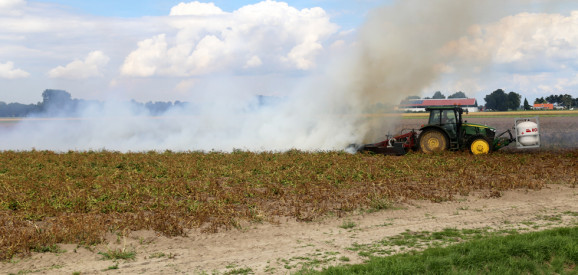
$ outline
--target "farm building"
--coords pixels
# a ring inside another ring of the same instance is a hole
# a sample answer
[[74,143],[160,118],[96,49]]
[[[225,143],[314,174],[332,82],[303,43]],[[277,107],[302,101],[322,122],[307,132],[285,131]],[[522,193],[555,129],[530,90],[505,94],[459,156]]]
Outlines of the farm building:
[[479,110],[477,102],[475,98],[455,98],[453,99],[417,99],[402,101],[399,106],[399,110],[411,112],[424,112],[426,107],[452,106],[460,106],[470,112],[478,112]]
[[554,105],[553,104],[541,103],[539,104],[534,104],[533,109],[536,110],[552,110],[554,109]]

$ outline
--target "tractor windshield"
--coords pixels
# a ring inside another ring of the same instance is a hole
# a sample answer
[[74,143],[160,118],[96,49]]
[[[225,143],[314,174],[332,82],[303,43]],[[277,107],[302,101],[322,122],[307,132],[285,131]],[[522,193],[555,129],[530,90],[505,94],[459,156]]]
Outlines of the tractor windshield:
[[432,125],[437,125],[441,124],[441,110],[434,110],[430,112],[429,122],[428,124]]
[[435,110],[431,111],[429,120],[429,124],[439,125],[450,124],[456,124],[457,120],[456,114],[454,110],[452,109],[450,110]]

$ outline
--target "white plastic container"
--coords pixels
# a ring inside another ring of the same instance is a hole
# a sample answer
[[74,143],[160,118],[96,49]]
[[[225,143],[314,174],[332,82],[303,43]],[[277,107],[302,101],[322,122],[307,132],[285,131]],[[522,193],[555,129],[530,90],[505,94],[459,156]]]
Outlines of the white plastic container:
[[535,122],[530,119],[516,119],[516,139],[519,147],[536,147],[540,146],[540,138],[538,122],[537,118],[535,118],[536,122]]

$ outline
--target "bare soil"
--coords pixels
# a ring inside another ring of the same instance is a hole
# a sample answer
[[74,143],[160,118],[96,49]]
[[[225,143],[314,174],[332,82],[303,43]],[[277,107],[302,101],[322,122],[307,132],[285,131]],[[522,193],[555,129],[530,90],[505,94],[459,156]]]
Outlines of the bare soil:
[[[470,228],[515,229],[519,231],[541,230],[559,226],[576,226],[578,222],[578,190],[572,185],[549,185],[540,191],[526,190],[506,191],[496,198],[489,198],[485,195],[473,195],[457,199],[451,202],[435,203],[424,201],[414,201],[376,212],[358,212],[345,217],[327,217],[321,220],[311,222],[281,221],[277,223],[245,224],[241,228],[212,234],[190,230],[187,237],[167,238],[150,231],[139,231],[130,233],[126,236],[110,234],[105,243],[95,246],[81,246],[73,244],[60,244],[60,253],[35,253],[30,257],[0,263],[1,273],[71,274],[75,272],[82,274],[217,274],[250,272],[257,274],[292,274],[304,267],[321,268],[325,266],[360,263],[367,259],[351,249],[355,244],[372,244],[407,231],[440,231],[447,228],[465,229]],[[135,260],[104,260],[100,252],[115,251],[136,251]]]

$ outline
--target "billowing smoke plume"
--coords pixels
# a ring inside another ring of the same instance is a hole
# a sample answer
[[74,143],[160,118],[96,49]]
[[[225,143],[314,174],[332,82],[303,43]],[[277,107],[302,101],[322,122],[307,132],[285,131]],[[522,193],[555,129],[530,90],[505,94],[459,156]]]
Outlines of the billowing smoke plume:
[[[352,80],[350,89],[357,91],[360,106],[367,106],[375,102],[386,102],[392,107],[408,96],[413,95],[420,95],[422,91],[436,81],[442,72],[447,56],[441,50],[448,42],[465,35],[468,29],[474,22],[484,1],[461,1],[451,0],[431,1],[405,0],[396,1],[394,5],[381,8],[371,13],[366,23],[360,31],[359,46],[359,51],[351,67],[348,71]],[[391,128],[396,120],[380,118],[365,122],[359,132],[368,133],[364,136],[370,140],[375,138],[386,129]]]
[[264,100],[260,97],[228,97],[221,92],[213,101],[205,101],[199,104],[176,106],[159,116],[151,116],[149,111],[128,101],[118,101],[110,100],[103,103],[85,103],[81,112],[76,111],[76,117],[68,117],[69,113],[59,113],[51,109],[51,117],[30,117],[13,126],[0,126],[0,142],[2,150],[27,150],[31,149],[64,151],[71,150],[99,150],[132,151],[165,150],[190,151],[196,150],[207,151],[230,151],[235,149],[257,151],[280,151],[293,149],[312,150],[335,150],[342,149],[349,143],[357,139],[352,129],[352,117],[332,108],[328,103],[336,98],[323,99],[322,93],[314,94],[307,94],[305,89],[290,96]]
[[67,119],[27,120],[14,127],[0,129],[0,150],[10,150],[45,149],[63,151],[70,150],[108,150],[131,151],[162,150],[209,150],[230,151],[235,149],[260,151],[297,149],[308,150],[341,150],[351,143],[374,141],[396,122],[380,118],[371,120],[362,115],[371,105],[380,102],[393,106],[409,95],[417,95],[437,79],[447,56],[441,50],[446,43],[463,35],[475,20],[483,1],[442,0],[438,1],[401,0],[370,13],[367,23],[359,30],[359,38],[349,55],[336,57],[315,76],[298,86],[294,92],[270,104],[262,104],[241,87],[218,88],[208,94],[194,109],[184,107],[171,109],[161,117],[146,116],[142,110],[135,110],[123,102],[112,101],[102,105],[85,107],[79,118]]

